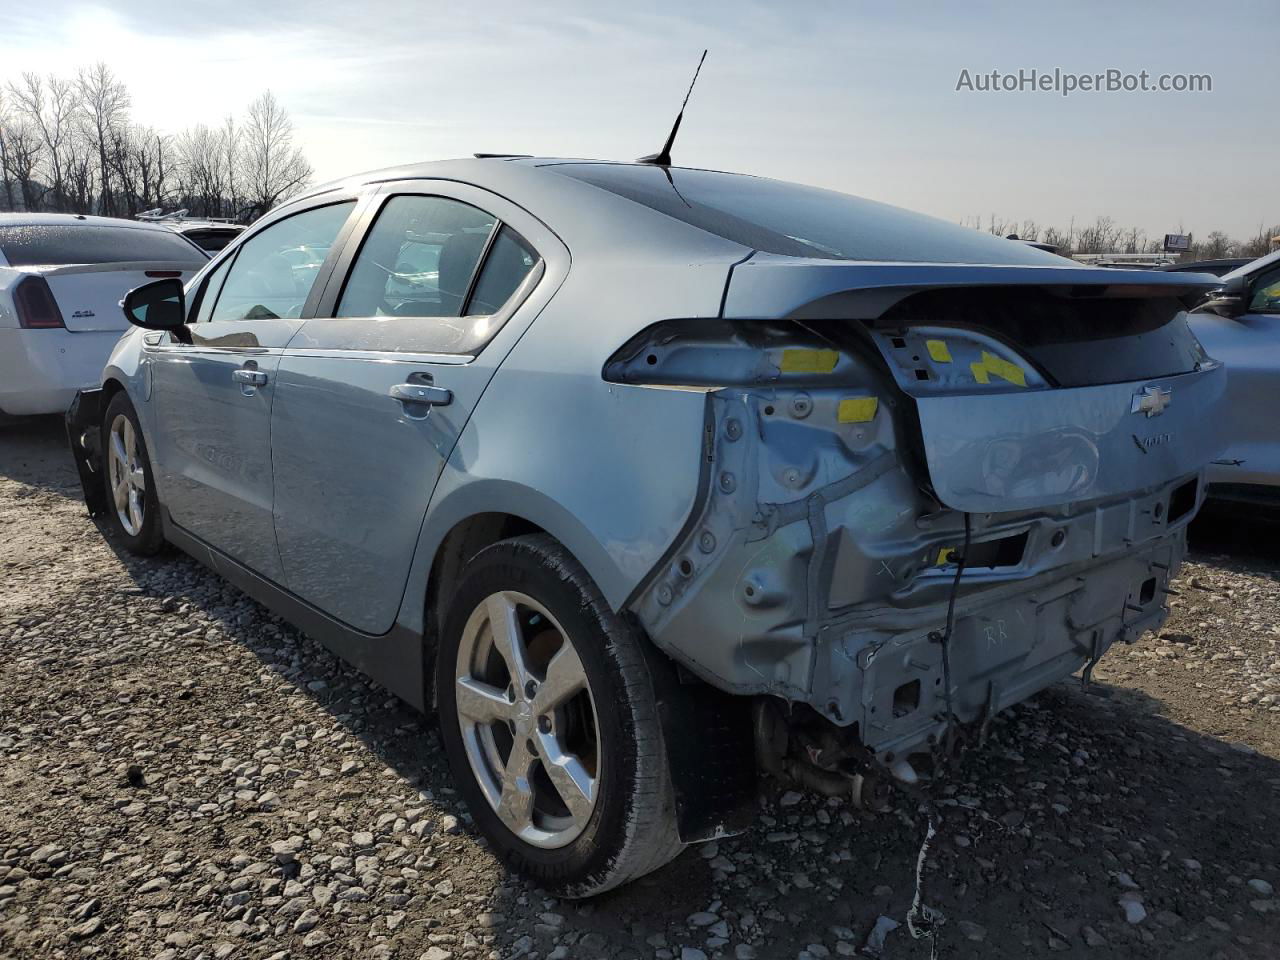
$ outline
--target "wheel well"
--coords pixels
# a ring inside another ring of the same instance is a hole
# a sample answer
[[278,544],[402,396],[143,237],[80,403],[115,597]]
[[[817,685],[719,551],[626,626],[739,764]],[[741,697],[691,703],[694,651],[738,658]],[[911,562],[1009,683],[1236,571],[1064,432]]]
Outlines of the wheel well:
[[475,515],[457,523],[442,540],[432,561],[425,601],[424,632],[429,651],[433,649],[446,613],[439,602],[439,597],[448,597],[460,571],[467,560],[486,547],[506,539],[533,533],[546,533],[537,524],[515,515],[503,513],[485,513]]
[[114,396],[125,389],[123,384],[119,381],[113,378],[109,378],[103,382],[101,398],[101,407],[104,412],[106,407]]

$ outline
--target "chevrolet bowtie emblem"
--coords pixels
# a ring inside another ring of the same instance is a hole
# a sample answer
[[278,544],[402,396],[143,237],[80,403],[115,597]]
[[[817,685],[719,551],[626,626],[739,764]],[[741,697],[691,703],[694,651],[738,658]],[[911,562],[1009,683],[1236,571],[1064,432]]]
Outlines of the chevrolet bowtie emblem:
[[1161,415],[1171,403],[1171,389],[1151,386],[1147,386],[1133,395],[1131,407],[1131,413],[1144,413],[1148,418]]

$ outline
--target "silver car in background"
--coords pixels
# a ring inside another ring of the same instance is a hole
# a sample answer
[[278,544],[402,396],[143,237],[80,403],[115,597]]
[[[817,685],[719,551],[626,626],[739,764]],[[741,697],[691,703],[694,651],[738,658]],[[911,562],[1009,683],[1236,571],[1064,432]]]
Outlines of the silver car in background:
[[111,356],[100,391],[81,393],[67,418],[88,502],[128,550],[150,554],[171,541],[417,706],[437,712],[445,749],[477,826],[509,864],[561,895],[592,895],[654,870],[691,843],[742,830],[750,821],[760,769],[833,793],[862,789],[880,772],[912,784],[964,729],[981,734],[991,716],[1164,622],[1166,587],[1185,554],[1185,527],[1200,506],[1224,375],[1188,330],[1185,309],[1213,278],[1083,267],[1031,247],[861,199],[767,179],[659,165],[490,157],[387,169],[315,190],[262,218],[187,285],[163,281],[134,290],[124,305],[136,328]]
[[1280,395],[1280,250],[1251,262],[1223,276],[1222,285],[1191,315],[1191,327],[1208,352],[1228,366],[1226,401],[1220,424],[1224,449],[1209,467],[1208,494],[1215,501],[1245,507],[1280,507],[1280,422],[1272,405]]

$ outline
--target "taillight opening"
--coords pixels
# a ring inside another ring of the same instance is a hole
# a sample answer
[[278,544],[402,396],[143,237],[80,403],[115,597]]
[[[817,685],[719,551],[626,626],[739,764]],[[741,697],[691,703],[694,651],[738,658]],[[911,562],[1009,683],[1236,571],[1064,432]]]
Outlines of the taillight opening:
[[13,296],[19,327],[25,329],[42,329],[65,328],[65,324],[59,308],[45,279],[38,276],[27,276],[16,285]]

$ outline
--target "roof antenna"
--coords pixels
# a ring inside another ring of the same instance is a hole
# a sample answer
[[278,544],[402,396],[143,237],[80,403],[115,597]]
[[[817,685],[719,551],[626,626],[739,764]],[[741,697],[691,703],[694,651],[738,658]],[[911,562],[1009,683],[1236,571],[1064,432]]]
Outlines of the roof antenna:
[[668,137],[662,149],[659,153],[640,158],[635,162],[655,165],[663,167],[669,167],[672,161],[671,154],[672,147],[679,130],[684,110],[708,51],[704,49],[692,80],[674,124]]

